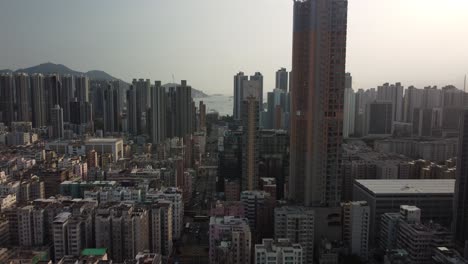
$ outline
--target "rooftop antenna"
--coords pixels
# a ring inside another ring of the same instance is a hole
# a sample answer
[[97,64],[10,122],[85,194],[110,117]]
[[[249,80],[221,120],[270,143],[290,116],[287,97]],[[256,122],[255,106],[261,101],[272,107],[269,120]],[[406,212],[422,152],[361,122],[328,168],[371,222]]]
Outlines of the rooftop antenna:
[[175,80],[173,72],[172,75],[172,82],[175,83]]

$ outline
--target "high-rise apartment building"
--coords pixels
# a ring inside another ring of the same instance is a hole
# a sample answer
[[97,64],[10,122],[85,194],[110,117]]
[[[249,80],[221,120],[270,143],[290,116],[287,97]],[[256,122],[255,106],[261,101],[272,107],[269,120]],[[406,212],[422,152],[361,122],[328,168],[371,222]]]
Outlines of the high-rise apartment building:
[[257,230],[257,221],[258,213],[260,212],[260,208],[264,206],[266,202],[266,200],[270,198],[268,193],[261,191],[243,191],[241,194],[240,199],[243,204],[244,212],[244,216],[248,219],[251,232]]
[[279,207],[275,208],[275,213],[274,222],[275,220],[274,236],[276,240],[286,238],[292,243],[296,243],[302,245],[304,263],[313,263],[314,247],[315,217],[315,213],[313,209],[305,207],[284,206],[286,207]]
[[251,233],[247,219],[230,216],[225,216],[223,217],[210,217],[209,238],[209,264],[216,264],[227,263],[238,264],[251,264],[251,248],[252,244]]
[[15,92],[14,91],[14,79],[12,74],[6,74],[0,74],[0,101],[1,121],[7,125],[11,125],[11,122],[16,121],[14,113],[14,101],[15,103],[14,96]]
[[108,249],[113,260],[121,262],[126,259],[132,259],[138,252],[142,252],[149,249],[149,236],[150,238],[148,210],[134,206],[123,204],[114,206],[104,205],[97,209],[95,219],[95,235],[96,247],[102,247]]
[[151,100],[150,92],[151,84],[149,79],[133,79],[132,86],[135,91],[135,104],[134,109],[136,109],[136,118],[137,128],[138,134],[145,134],[147,131],[147,111],[151,105]]
[[44,76],[41,74],[35,74],[31,76],[31,96],[34,100],[31,100],[32,114],[32,121],[33,127],[37,128],[39,127],[43,127],[47,125],[48,109],[46,103],[46,92],[44,82]]
[[442,100],[443,99],[442,94],[442,90],[438,89],[437,90],[437,86],[427,86],[421,91],[423,92],[422,97],[422,107],[425,108],[437,108],[442,106],[443,105]]
[[51,109],[55,107],[57,105],[61,106],[61,102],[62,84],[60,78],[60,76],[56,74],[51,74],[53,75],[47,75],[45,78],[45,86],[46,96],[45,96],[47,104],[47,108],[49,112],[48,125],[51,125]]
[[[263,75],[259,72],[255,72],[254,75],[250,76],[250,82],[256,82],[256,86],[258,86],[260,91],[259,92],[259,111],[262,112],[263,112]],[[246,95],[244,93],[244,99]],[[245,84],[244,85],[245,87]]]
[[287,104],[289,94],[282,89],[276,88],[271,92],[267,92],[267,120],[262,120],[262,128],[279,129],[284,129],[288,126],[285,123],[286,119],[286,115],[289,111]]
[[411,86],[406,89],[404,99],[403,120],[408,123],[409,123],[413,122],[413,118],[414,110],[422,107],[423,97],[423,90],[415,88],[414,86]]
[[387,136],[392,134],[393,130],[393,103],[389,101],[376,101],[371,103],[367,104],[366,111],[366,126],[365,132],[366,130],[366,135],[377,136]]
[[464,110],[461,116],[461,129],[459,134],[458,153],[457,161],[456,178],[453,213],[453,231],[455,243],[456,245],[464,255],[466,257],[468,253],[468,224],[467,226],[468,218],[468,110]]
[[259,104],[258,106],[259,112],[263,112],[263,77],[261,73],[257,72],[254,75],[250,76],[250,81],[248,76],[244,75],[243,71],[238,73],[238,74],[234,76],[234,104],[233,115],[235,120],[241,120],[242,116],[242,101],[250,95],[255,94],[254,96],[258,98]]
[[347,0],[295,0],[294,5],[293,46],[292,69],[291,110],[290,172],[289,193],[292,200],[307,206],[338,206],[341,200],[341,171],[340,167],[343,124],[343,111],[345,80],[346,43],[347,21]]
[[248,76],[244,75],[244,72],[240,72],[234,76],[234,92],[233,115],[235,120],[240,120],[241,116],[241,106],[243,95],[243,84],[244,80],[248,80]]
[[173,233],[172,236],[174,239],[178,239],[181,237],[183,228],[184,207],[184,203],[182,197],[182,191],[179,189],[174,187],[170,187],[161,190],[155,191],[156,190],[151,190],[146,193],[146,199],[151,201],[155,201],[166,200],[172,202],[172,220],[173,218],[172,229]]
[[137,110],[137,102],[136,87],[132,85],[128,91],[127,92],[127,125],[128,133],[135,136],[138,135],[138,131]]
[[161,82],[157,80],[152,88],[151,86],[151,109],[150,113],[151,120],[150,122],[151,126],[150,128],[152,144],[156,144],[160,143],[166,139],[166,133],[167,129],[166,122],[166,114],[167,108],[166,103],[167,97],[166,93],[165,88],[161,86]]
[[172,254],[173,241],[172,230],[173,219],[172,208],[172,202],[165,200],[158,200],[157,203],[152,205],[150,209],[149,217],[150,227],[150,247],[151,251],[159,254],[163,256],[168,257]]
[[348,138],[349,136],[354,134],[355,126],[354,127],[355,121],[355,109],[356,97],[353,89],[351,88],[346,88],[345,91],[344,99],[343,124],[343,136],[344,138]]
[[119,105],[120,99],[119,86],[115,87],[113,83],[109,83],[105,89],[104,87],[103,96],[103,104],[102,102],[103,107],[104,127],[104,133],[111,133],[120,131],[121,124],[120,111]]
[[377,88],[377,101],[387,101],[392,103],[393,118],[392,121],[401,122],[403,121],[403,96],[404,88],[399,82],[394,84],[385,83]]
[[75,76],[75,81],[74,79],[75,85],[75,96],[78,100],[80,102],[89,102],[89,92],[90,82],[88,77],[86,76]]
[[365,135],[366,131],[366,116],[367,104],[376,100],[377,94],[375,88],[364,91],[363,89],[359,89],[355,94],[355,114],[354,131],[354,135],[360,137]]
[[370,219],[370,209],[366,201],[358,202],[355,201],[353,202],[342,203],[343,231],[343,241],[347,247],[350,254],[356,255],[360,257],[364,261],[368,259],[368,255],[369,247],[368,243],[369,239]]
[[67,253],[67,247],[68,249],[67,240],[68,242],[67,228],[68,222],[72,214],[68,212],[62,212],[55,217],[52,226],[53,238],[54,252],[55,260],[56,262],[63,258]]
[[40,208],[35,208],[31,204],[17,209],[18,219],[18,237],[19,245],[25,247],[42,246],[45,242],[44,237],[45,235],[44,210]]
[[14,78],[15,80],[15,93],[16,117],[16,121],[31,121],[30,112],[30,99],[31,101],[30,94],[30,79],[28,75],[24,73],[17,73]]
[[59,105],[55,105],[51,110],[50,121],[51,126],[52,138],[60,139],[64,137],[64,127],[63,110]]
[[259,137],[259,115],[258,106],[259,102],[257,97],[249,96],[242,101],[242,123],[243,127],[242,148],[242,171],[241,190],[254,190],[258,189],[258,171],[259,149],[258,145]]
[[353,88],[352,85],[352,77],[351,72],[350,74],[349,72],[345,74],[345,89]]
[[168,96],[166,105],[167,107],[166,114],[167,112],[167,128],[166,137],[172,138],[173,137],[177,137],[181,138],[191,134],[194,132],[194,127],[196,123],[194,123],[194,117],[196,113],[194,108],[194,104],[193,100],[191,96],[191,86],[187,85],[187,81],[182,80],[180,85],[177,85],[169,88],[167,96]]
[[288,80],[289,74],[285,68],[282,68],[277,71],[276,70],[275,88],[279,89],[286,93],[288,90]]
[[199,131],[206,131],[206,103],[205,105],[203,101],[200,101],[199,104],[199,128],[198,126]]
[[71,113],[70,108],[70,102],[73,102],[75,97],[75,77],[72,75],[61,75],[60,78],[61,84],[61,88],[59,102],[60,107],[63,109],[64,121],[65,122],[70,122],[70,117]]

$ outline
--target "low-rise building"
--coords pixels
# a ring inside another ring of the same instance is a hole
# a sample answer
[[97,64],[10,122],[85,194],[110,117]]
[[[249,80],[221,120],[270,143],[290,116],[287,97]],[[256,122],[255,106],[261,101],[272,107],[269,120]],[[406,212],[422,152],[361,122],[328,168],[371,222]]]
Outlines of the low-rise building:
[[370,243],[374,242],[374,239],[379,237],[380,231],[380,223],[381,217],[384,213],[399,212],[400,205],[409,204],[416,204],[422,211],[421,219],[425,222],[432,221],[439,223],[444,226],[449,227],[451,222],[455,179],[446,179],[440,180],[436,179],[434,180],[355,180],[353,194],[353,199],[361,201],[366,201],[370,209]]

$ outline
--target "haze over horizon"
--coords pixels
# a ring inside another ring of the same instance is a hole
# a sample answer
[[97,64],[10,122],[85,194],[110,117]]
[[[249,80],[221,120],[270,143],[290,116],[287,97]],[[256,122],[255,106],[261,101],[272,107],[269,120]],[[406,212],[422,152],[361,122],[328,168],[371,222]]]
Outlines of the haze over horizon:
[[[274,72],[281,67],[291,68],[292,20],[292,0],[220,1],[211,0],[189,1],[177,1],[171,0],[130,2],[119,0],[64,2],[56,0],[32,1],[2,1],[0,11],[0,34],[2,38],[0,49],[0,69],[19,69],[47,62],[63,64],[76,71],[101,70],[129,82],[133,78],[149,78],[153,81],[172,82],[172,73],[176,80],[185,79],[194,87],[208,93],[232,94],[233,74],[241,70],[250,75],[259,70],[265,77],[264,93],[274,88]],[[404,86],[453,85],[463,89],[463,77],[468,71],[468,1],[459,0],[437,1],[433,0],[389,1],[361,0],[349,0],[348,24],[347,71],[352,73],[354,80],[354,88],[373,88],[385,82],[401,82]]]

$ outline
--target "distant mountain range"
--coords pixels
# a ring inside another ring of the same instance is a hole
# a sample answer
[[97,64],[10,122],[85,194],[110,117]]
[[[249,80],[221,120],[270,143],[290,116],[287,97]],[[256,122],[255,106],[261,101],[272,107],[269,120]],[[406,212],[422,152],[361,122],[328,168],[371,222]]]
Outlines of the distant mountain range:
[[103,71],[94,70],[86,72],[81,72],[73,70],[64,65],[51,63],[45,63],[35,66],[14,71],[8,69],[4,70],[0,70],[0,73],[5,72],[21,72],[31,74],[35,73],[50,74],[55,73],[63,75],[67,74],[74,75],[84,75],[88,76],[91,80],[109,80],[109,81],[119,79],[110,75]]
[[[48,74],[56,73],[62,75],[68,74],[71,75],[83,75],[87,76],[92,80],[106,80],[104,81],[121,80],[105,72],[100,70],[93,70],[86,72],[81,72],[73,70],[64,65],[60,64],[56,64],[48,62],[27,68],[15,70],[15,71],[8,69],[0,70],[0,73],[19,73],[21,72],[29,74],[37,73]],[[192,97],[195,98],[207,97],[208,95],[199,90],[192,88]],[[164,86],[172,86],[175,84],[167,84]]]

